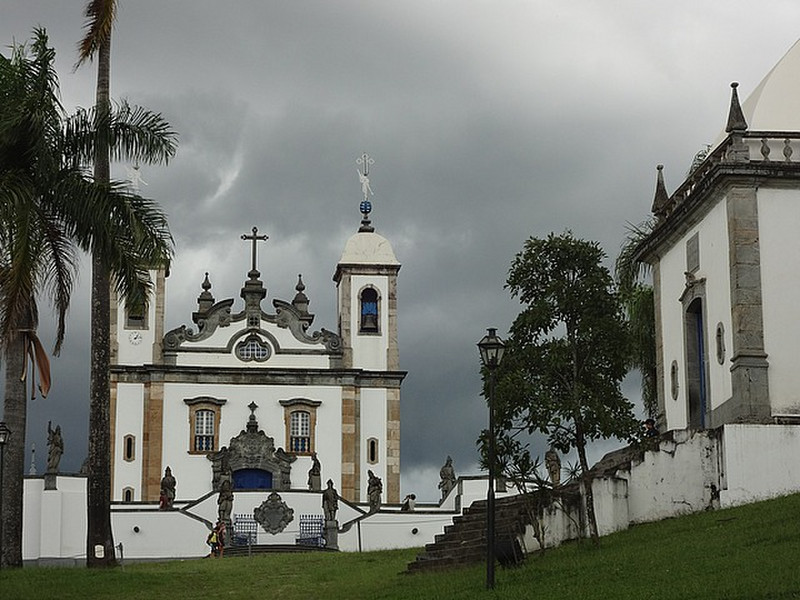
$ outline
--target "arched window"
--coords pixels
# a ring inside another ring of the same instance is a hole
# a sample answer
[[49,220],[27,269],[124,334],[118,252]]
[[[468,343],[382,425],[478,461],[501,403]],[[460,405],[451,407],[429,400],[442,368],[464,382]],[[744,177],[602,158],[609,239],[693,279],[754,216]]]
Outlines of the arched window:
[[370,464],[374,464],[378,463],[379,459],[379,442],[377,438],[372,437],[367,440],[367,462]]
[[377,291],[371,287],[367,287],[361,292],[360,299],[360,326],[359,331],[362,333],[379,333],[379,299]]
[[129,434],[124,436],[123,441],[123,460],[130,462],[135,460],[135,436]]
[[133,502],[134,498],[134,492],[133,488],[129,487],[127,487],[123,489],[123,502]]
[[270,357],[271,353],[270,347],[265,343],[256,335],[250,335],[243,341],[236,345],[235,354],[241,360],[247,362],[252,361],[261,362],[265,361]]

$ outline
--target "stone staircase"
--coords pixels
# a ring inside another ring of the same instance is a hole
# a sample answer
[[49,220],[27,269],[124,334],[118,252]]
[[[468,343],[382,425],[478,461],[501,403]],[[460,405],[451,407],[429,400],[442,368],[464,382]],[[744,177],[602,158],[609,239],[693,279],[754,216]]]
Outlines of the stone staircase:
[[[459,516],[454,517],[453,524],[445,527],[444,533],[436,536],[434,543],[425,545],[425,551],[408,565],[407,572],[412,573],[430,570],[445,569],[482,562],[486,560],[486,499],[475,502]],[[520,496],[511,496],[495,500],[495,546],[498,559],[513,552],[517,547],[516,542],[517,536],[523,533],[529,521],[524,503],[525,499]]]

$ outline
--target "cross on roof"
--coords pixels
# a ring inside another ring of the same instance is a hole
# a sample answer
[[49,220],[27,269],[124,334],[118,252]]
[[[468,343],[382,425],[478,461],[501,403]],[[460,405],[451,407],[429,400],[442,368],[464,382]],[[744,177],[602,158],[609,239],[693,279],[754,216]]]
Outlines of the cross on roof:
[[246,241],[248,240],[252,241],[252,265],[251,270],[256,273],[257,270],[257,241],[266,241],[269,237],[266,235],[258,235],[257,232],[258,231],[257,227],[252,227],[252,235],[244,234],[241,235],[241,239]]

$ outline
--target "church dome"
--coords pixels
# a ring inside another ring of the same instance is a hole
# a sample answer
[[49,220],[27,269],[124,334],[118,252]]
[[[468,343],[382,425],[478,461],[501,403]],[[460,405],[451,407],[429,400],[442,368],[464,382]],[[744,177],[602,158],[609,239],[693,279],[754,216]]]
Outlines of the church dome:
[[750,131],[800,131],[800,107],[797,102],[800,95],[800,39],[789,50],[758,85],[741,106]]
[[340,264],[365,264],[398,265],[400,264],[395,255],[389,241],[377,233],[371,232],[360,231],[348,239],[346,243],[340,260]]

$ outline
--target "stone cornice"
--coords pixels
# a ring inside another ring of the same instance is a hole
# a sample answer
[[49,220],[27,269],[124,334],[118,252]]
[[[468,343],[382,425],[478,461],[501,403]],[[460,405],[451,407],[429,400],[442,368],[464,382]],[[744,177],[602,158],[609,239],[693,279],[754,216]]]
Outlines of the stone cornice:
[[[730,187],[738,185],[757,187],[767,184],[781,185],[788,181],[800,183],[800,162],[752,161],[750,162],[722,162],[710,165],[703,173],[702,177],[694,181],[688,180],[670,197],[673,207],[668,216],[657,225],[651,234],[640,243],[635,252],[635,259],[652,264],[658,260],[665,250],[687,231],[701,220]],[[680,201],[675,199],[680,195]]]
[[152,381],[159,381],[165,383],[180,383],[250,385],[352,386],[362,388],[399,388],[407,373],[403,371],[365,371],[357,369],[289,369],[259,368],[236,368],[205,366],[185,366],[151,365],[136,366],[114,365],[110,369],[112,380],[121,383],[144,383]]

